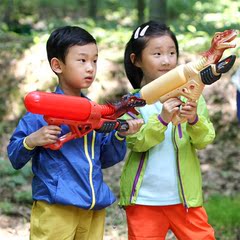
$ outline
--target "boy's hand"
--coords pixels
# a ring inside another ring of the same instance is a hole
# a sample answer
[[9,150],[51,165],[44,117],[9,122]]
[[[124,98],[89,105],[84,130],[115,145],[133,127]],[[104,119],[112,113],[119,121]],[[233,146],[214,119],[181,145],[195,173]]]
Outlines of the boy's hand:
[[183,105],[180,111],[181,118],[182,117],[183,117],[187,119],[189,123],[193,123],[195,120],[197,116],[197,103],[192,101],[188,101],[187,103]]
[[39,146],[43,146],[48,144],[52,144],[56,142],[58,140],[58,136],[61,132],[61,128],[58,126],[53,125],[49,125],[41,128],[28,136],[27,137],[25,141],[28,147],[33,148]]
[[182,101],[180,99],[176,98],[171,98],[169,99],[163,103],[162,112],[160,114],[161,118],[167,123],[171,122],[174,115],[178,110],[179,112],[179,106],[182,105]]
[[127,120],[127,124],[128,122],[129,127],[128,131],[122,132],[118,132],[118,135],[121,136],[125,136],[133,134],[139,131],[141,127],[144,123],[144,120],[142,119],[129,119],[131,120]]

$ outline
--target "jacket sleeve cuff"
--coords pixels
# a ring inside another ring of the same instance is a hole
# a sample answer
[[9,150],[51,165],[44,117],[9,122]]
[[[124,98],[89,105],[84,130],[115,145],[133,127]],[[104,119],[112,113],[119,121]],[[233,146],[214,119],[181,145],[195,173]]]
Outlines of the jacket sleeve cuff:
[[26,142],[26,138],[28,137],[25,137],[23,141],[23,144],[24,148],[30,151],[34,149],[36,148],[34,147],[29,147]]
[[196,117],[194,121],[190,123],[188,122],[189,125],[195,125],[198,121],[199,119],[197,114]]
[[115,135],[115,137],[120,141],[126,140],[124,139],[127,137],[123,136],[119,136],[118,132],[116,130]]
[[164,121],[160,115],[158,115],[158,119],[164,126],[168,126],[168,123]]

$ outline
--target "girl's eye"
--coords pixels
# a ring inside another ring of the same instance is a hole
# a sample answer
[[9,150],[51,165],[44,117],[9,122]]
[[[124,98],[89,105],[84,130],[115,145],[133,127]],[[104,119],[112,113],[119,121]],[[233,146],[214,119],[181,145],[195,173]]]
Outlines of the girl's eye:
[[170,55],[175,55],[177,53],[175,52],[171,52]]
[[83,63],[87,60],[84,59],[78,59],[78,61]]
[[97,63],[97,59],[92,62]]
[[162,54],[158,52],[159,53],[154,53],[154,55],[160,56]]

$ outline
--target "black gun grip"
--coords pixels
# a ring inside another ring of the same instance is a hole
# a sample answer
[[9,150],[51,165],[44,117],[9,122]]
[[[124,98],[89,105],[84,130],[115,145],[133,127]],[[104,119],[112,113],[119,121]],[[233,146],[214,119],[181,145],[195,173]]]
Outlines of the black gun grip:
[[122,132],[124,132],[128,130],[129,128],[129,126],[126,120],[120,119],[118,119],[119,125],[117,128],[117,131]]
[[114,130],[115,129],[120,132],[124,132],[128,130],[129,128],[129,126],[126,120],[120,119],[115,120],[117,121],[106,121],[102,124],[101,128],[97,129],[94,130],[97,132],[108,133]]
[[107,121],[103,123],[101,127],[102,128],[100,128],[94,131],[104,133],[108,133],[115,129],[117,125],[117,121]]

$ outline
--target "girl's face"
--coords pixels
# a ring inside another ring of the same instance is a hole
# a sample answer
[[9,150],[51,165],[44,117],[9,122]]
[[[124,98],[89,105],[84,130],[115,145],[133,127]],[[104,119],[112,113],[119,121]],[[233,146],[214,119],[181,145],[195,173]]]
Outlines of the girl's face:
[[97,67],[98,50],[96,44],[91,43],[86,45],[80,46],[76,45],[69,48],[68,52],[65,58],[65,63],[61,63],[61,73],[59,74],[60,78],[60,85],[64,92],[73,95],[79,95],[79,91],[82,89],[89,88],[94,80],[95,78]]
[[145,48],[142,52],[141,59],[136,62],[136,66],[137,66],[141,68],[143,72],[144,77],[143,75],[142,85],[144,85],[150,82],[176,67],[177,63],[177,53],[175,44],[171,37],[167,35],[163,35],[165,36],[153,37],[155,38],[150,38]]

